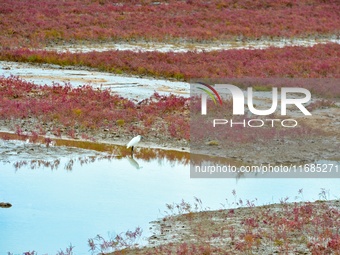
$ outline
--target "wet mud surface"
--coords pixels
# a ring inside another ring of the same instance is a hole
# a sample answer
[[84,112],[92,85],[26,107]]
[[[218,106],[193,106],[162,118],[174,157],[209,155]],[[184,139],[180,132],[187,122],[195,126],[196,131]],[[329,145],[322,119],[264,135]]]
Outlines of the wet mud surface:
[[123,50],[140,51],[144,52],[146,51],[169,52],[182,52],[195,51],[199,52],[206,51],[204,52],[214,51],[236,49],[264,49],[270,47],[302,46],[309,47],[318,44],[331,42],[336,43],[340,43],[340,39],[335,36],[330,36],[330,37],[315,39],[301,39],[295,38],[276,40],[253,40],[223,42],[205,43],[167,43],[147,42],[125,43],[95,43],[73,44],[58,45],[46,47],[45,50],[61,52],[87,52],[96,51]]
[[54,83],[65,84],[69,84],[74,87],[89,85],[95,88],[102,89],[109,89],[112,94],[118,94],[124,97],[135,100],[137,102],[149,97],[155,92],[164,95],[173,94],[188,97],[190,93],[189,87],[189,83],[182,82],[140,77],[129,75],[118,75],[104,72],[100,72],[94,69],[83,67],[76,67],[70,66],[62,67],[57,65],[43,64],[35,64],[0,61],[0,76],[3,75],[7,77],[11,75],[18,76],[23,79],[34,83],[38,85],[46,85],[50,86]]

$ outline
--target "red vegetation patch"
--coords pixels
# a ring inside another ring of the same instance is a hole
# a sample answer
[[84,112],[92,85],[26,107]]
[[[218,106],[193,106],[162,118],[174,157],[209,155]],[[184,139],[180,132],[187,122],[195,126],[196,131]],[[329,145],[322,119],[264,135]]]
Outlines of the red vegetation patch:
[[325,44],[312,47],[298,47],[270,48],[263,50],[233,50],[213,52],[204,52],[200,53],[194,52],[176,53],[117,51],[78,53],[61,53],[20,49],[16,50],[4,50],[0,51],[0,60],[40,63],[46,63],[62,65],[86,66],[109,72],[120,73],[128,73],[158,77],[162,77],[188,80],[192,78],[244,77],[275,77],[298,78],[340,78],[340,45],[336,44]]
[[[188,107],[186,103],[188,99],[171,95],[167,97],[155,94],[137,106],[134,102],[116,95],[111,95],[109,91],[102,91],[96,90],[89,86],[85,86],[78,88],[73,88],[69,86],[63,86],[56,84],[52,86],[39,86],[19,79],[15,77],[5,78],[0,76],[0,119],[4,120],[19,119],[35,119],[36,126],[29,127],[35,132],[45,125],[52,125],[56,133],[60,135],[60,128],[66,128],[67,135],[73,138],[75,137],[75,128],[78,132],[97,131],[105,129],[109,129],[123,135],[125,134],[129,135],[138,133],[144,136],[157,134],[165,138],[189,139],[189,116]],[[22,133],[21,127],[17,127],[17,132]],[[175,133],[173,130],[173,124],[177,129]]]
[[305,37],[338,34],[340,29],[340,7],[337,0],[314,0],[292,1],[271,0],[251,1],[245,0],[235,1],[231,0],[225,1],[215,0],[207,2],[202,0],[188,1],[122,1],[114,2],[106,0],[64,1],[53,0],[47,1],[20,1],[2,0],[0,7],[0,32],[0,45],[8,47],[19,46],[38,45],[65,40],[132,40],[141,39],[161,41],[166,41],[170,39],[180,39],[204,41],[270,37]]

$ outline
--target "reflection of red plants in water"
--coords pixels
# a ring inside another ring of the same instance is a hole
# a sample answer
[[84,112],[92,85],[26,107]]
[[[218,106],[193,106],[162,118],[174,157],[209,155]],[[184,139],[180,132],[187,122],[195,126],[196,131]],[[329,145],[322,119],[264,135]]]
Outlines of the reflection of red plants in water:
[[[189,157],[188,153],[179,152],[175,151],[168,151],[153,149],[143,149],[143,151],[138,153],[134,158],[137,160],[142,159],[146,161],[149,161],[157,159],[160,163],[165,160],[171,162],[176,162],[185,165],[189,164]],[[68,171],[72,171],[75,163],[79,163],[81,165],[88,164],[103,160],[109,160],[107,161],[116,160],[120,160],[130,156],[130,153],[126,153],[126,155],[110,155],[96,156],[92,156],[73,158],[69,159],[64,165],[64,169]],[[14,162],[13,165],[17,171],[18,170],[24,167],[28,167],[33,170],[41,167],[48,168],[52,170],[56,169],[57,170],[60,164],[60,159],[48,160],[38,160],[35,159],[31,160],[23,160]],[[125,146],[120,146],[120,151],[123,151]],[[48,147],[47,144],[48,140],[46,143],[46,147]],[[116,150],[119,151],[119,149]]]
[[[48,143],[52,143],[57,146],[73,147],[109,153],[109,154],[101,156],[88,157],[73,159],[73,161],[78,161],[82,164],[91,163],[97,160],[105,159],[109,160],[114,159],[118,159],[131,156],[131,150],[127,149],[125,145],[120,145],[101,143],[90,141],[63,139],[50,139],[48,140],[44,137],[38,137],[38,139],[34,142],[46,145],[46,141],[51,141]],[[190,160],[189,153],[175,150],[168,150],[149,148],[138,148],[134,153],[134,158],[137,160],[141,159],[148,161],[156,159],[160,161],[164,160],[172,162],[178,162],[184,165],[189,164]],[[47,167],[54,164],[47,160],[22,160],[19,164],[15,163],[16,169],[18,169],[22,166],[29,164],[32,169],[38,168],[41,164]],[[0,132],[0,139],[7,140],[20,140],[25,141],[28,137],[32,143],[34,136],[26,135],[18,136],[16,134]],[[207,156],[201,155],[197,158],[201,161],[205,160]],[[32,144],[33,148],[40,145],[37,145]],[[40,161],[39,165],[35,164]]]
[[[18,170],[24,167],[28,167],[33,170],[36,169],[42,168],[42,167],[51,169],[52,170],[57,170],[60,164],[60,159],[56,159],[54,160],[49,161],[43,160],[24,160],[15,162],[13,165],[14,166],[16,170]],[[69,168],[68,170],[70,170]]]

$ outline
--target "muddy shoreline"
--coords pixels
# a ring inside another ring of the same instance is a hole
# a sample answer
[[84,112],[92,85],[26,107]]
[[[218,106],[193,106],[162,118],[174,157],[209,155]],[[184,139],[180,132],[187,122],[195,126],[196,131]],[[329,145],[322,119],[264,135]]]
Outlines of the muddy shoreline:
[[45,85],[52,86],[52,84],[57,83],[61,85],[68,84],[73,87],[81,87],[85,85],[89,85],[94,88],[104,90],[109,90],[110,93],[119,95],[137,102],[150,97],[155,92],[156,92],[162,95],[174,94],[179,96],[188,97],[190,94],[189,83],[168,79],[167,80],[150,77],[145,75],[117,74],[99,71],[97,68],[92,68],[84,66],[62,66],[51,64],[31,63],[4,61],[0,61],[0,76],[2,75],[8,77],[12,75],[17,76],[24,80],[43,86]]
[[[339,99],[335,98],[335,107],[329,107],[318,109],[312,112],[313,115],[305,119],[295,117],[299,122],[303,122],[313,130],[308,135],[274,139],[270,140],[240,143],[231,143],[225,144],[222,142],[206,141],[198,146],[192,146],[189,141],[183,139],[179,140],[159,133],[156,128],[147,133],[142,141],[139,145],[141,147],[175,150],[189,152],[191,147],[193,153],[197,154],[208,155],[232,159],[242,162],[254,164],[269,163],[273,164],[288,163],[301,163],[305,162],[309,163],[313,161],[327,159],[340,160],[340,154],[338,150],[340,146],[340,132],[338,126],[340,122]],[[15,132],[16,127],[20,127],[28,136],[32,131],[37,131],[35,126],[42,126],[47,137],[52,139],[56,138],[71,139],[67,135],[68,130],[75,129],[75,140],[93,141],[100,143],[123,145],[127,144],[129,140],[137,134],[126,132],[121,129],[117,130],[103,129],[81,129],[77,127],[61,127],[61,137],[57,137],[53,135],[53,127],[58,127],[58,123],[41,123],[33,118],[23,119],[0,120],[0,130],[7,132]],[[42,67],[44,71],[61,68],[50,65],[36,65],[7,62],[0,62],[4,67],[24,69],[35,67]],[[188,93],[189,85],[181,82],[179,86]],[[165,89],[165,85],[156,85],[155,90],[159,91]],[[68,74],[63,74],[55,78],[68,78]],[[82,77],[87,79],[88,74],[80,74],[76,78]],[[37,78],[44,79],[44,76],[36,72]],[[264,102],[265,97],[257,99],[259,103]],[[72,70],[76,71],[80,67],[68,67]],[[84,133],[89,139],[81,138]],[[318,100],[322,100],[322,98],[313,98],[314,101]],[[167,94],[174,92],[171,90],[166,92]],[[184,115],[188,117],[189,113],[187,111]],[[161,118],[156,121],[162,123]],[[292,116],[297,113],[292,111]],[[84,70],[90,71],[90,69],[86,68]],[[141,100],[140,95],[137,100]],[[143,90],[138,89],[139,92]]]
[[308,38],[285,38],[269,39],[247,40],[217,41],[211,42],[205,42],[201,43],[197,42],[189,42],[177,41],[164,43],[160,42],[136,41],[138,42],[102,42],[92,43],[88,42],[74,43],[66,43],[68,42],[52,44],[44,48],[46,51],[69,52],[73,53],[78,52],[82,52],[118,50],[129,50],[138,52],[139,51],[145,52],[145,51],[168,52],[184,52],[193,51],[198,52],[217,51],[235,49],[265,49],[269,47],[303,46],[310,47],[316,44],[329,43],[340,43],[340,40],[338,36],[334,35],[334,36],[322,36],[318,38],[314,37]]
[[[340,114],[337,108],[332,108],[327,110],[326,114],[316,114],[309,121],[313,127],[322,121],[325,125],[322,129],[322,133],[318,132],[309,134],[304,136],[280,138],[264,141],[233,144],[216,143],[207,141],[208,142],[190,148],[190,142],[183,139],[181,140],[165,137],[155,131],[147,134],[137,147],[188,152],[201,155],[206,155],[231,159],[241,162],[252,164],[275,164],[298,163],[310,163],[319,160],[340,160],[340,154],[338,149],[340,146],[340,134],[337,125],[340,120]],[[66,139],[80,141],[84,141],[124,146],[136,134],[122,133],[108,129],[88,130],[85,131],[75,128],[75,138],[73,139],[67,136],[67,128],[61,129],[61,136],[57,136],[53,135],[53,127],[56,123],[44,123],[43,126],[46,132],[45,137],[52,139]],[[31,119],[22,120],[0,120],[0,130],[6,132],[15,133],[15,128],[19,126],[29,138],[33,127],[37,125],[38,121]],[[91,139],[85,139],[81,136],[84,132]]]
[[[340,146],[340,132],[338,128],[338,123],[340,123],[340,113],[337,102],[335,107],[315,110],[309,118],[296,118],[299,123],[308,125],[305,127],[311,129],[308,134],[289,137],[279,137],[271,140],[231,144],[225,144],[218,142],[207,141],[197,146],[184,139],[177,139],[158,133],[156,129],[146,134],[138,146],[146,148],[154,148],[166,150],[172,150],[220,157],[237,160],[241,162],[258,164],[265,163],[277,164],[284,163],[301,163],[305,162],[309,163],[318,160],[340,160],[340,154],[338,149]],[[78,141],[86,141],[119,145],[126,145],[136,134],[107,129],[81,129],[76,127],[72,127],[75,131],[75,135],[74,139]],[[42,126],[46,137],[53,139],[72,139],[67,135],[68,127],[61,128],[61,136],[54,136],[53,129],[57,123],[41,123],[37,120],[33,118],[23,119],[0,120],[0,131],[15,133],[18,126],[28,137],[37,125]],[[84,139],[82,135],[85,133],[89,139]]]
[[[296,210],[301,210],[300,215],[304,209],[312,210],[315,216],[326,213],[329,209],[331,213],[337,214],[340,209],[340,200],[318,200],[314,202],[285,203],[273,204],[259,206],[241,207],[233,209],[211,211],[191,212],[175,216],[166,217],[160,220],[151,222],[154,233],[149,239],[149,247],[126,254],[148,254],[147,252],[155,248],[163,246],[170,250],[177,249],[180,243],[204,244],[212,247],[216,247],[217,251],[208,254],[220,254],[218,250],[222,248],[223,251],[232,254],[245,254],[240,250],[235,249],[236,242],[247,243],[247,239],[243,233],[252,233],[253,238],[256,239],[253,231],[249,230],[247,224],[253,224],[253,229],[263,230],[263,237],[260,237],[258,245],[251,245],[250,251],[260,254],[272,254],[284,252],[294,252],[294,254],[311,254],[310,250],[313,237],[308,235],[304,231],[298,235],[295,229],[287,230],[287,236],[282,238],[290,241],[289,248],[280,244],[282,243],[274,240],[270,237],[265,235],[266,230],[270,232],[267,225],[268,215],[273,214],[279,222],[281,217],[283,219]],[[304,227],[307,233],[312,226],[310,222],[304,222]],[[234,232],[227,235],[221,234],[230,231]],[[247,220],[256,220],[253,223],[247,222]],[[258,221],[257,217],[262,218],[262,222]],[[274,229],[271,235],[275,236]],[[215,239],[210,237],[215,235]]]
[[[133,134],[129,135],[125,134],[119,134],[115,131],[110,131],[109,129],[97,130],[90,130],[86,133],[92,139],[85,139],[81,137],[81,134],[85,132],[76,129],[75,135],[74,139],[66,135],[56,136],[51,133],[53,124],[46,124],[52,128],[46,128],[46,134],[40,136],[52,139],[58,139],[90,142],[95,143],[102,143],[121,146],[125,146],[134,136]],[[189,152],[189,145],[187,141],[181,140],[162,139],[158,137],[153,138],[148,136],[138,144],[138,147],[145,148],[149,148],[165,150],[171,150],[176,151]],[[18,123],[24,132],[22,136],[26,138],[31,140],[31,133],[33,125],[31,125],[28,121],[23,124],[19,124],[22,121],[14,121],[0,120],[0,132],[15,134],[15,130],[14,127],[18,125]],[[15,125],[12,123],[17,123]]]
[[[315,128],[321,125],[323,132],[315,136],[311,134],[307,136],[282,139],[277,139],[260,143],[253,143],[237,144],[233,146],[225,146],[222,144],[209,144],[208,141],[200,147],[195,149],[195,153],[203,155],[210,155],[234,159],[241,162],[252,164],[271,163],[275,164],[286,163],[298,163],[305,162],[310,163],[317,160],[327,159],[340,160],[339,148],[340,146],[340,136],[338,127],[340,120],[340,113],[338,107],[326,109],[322,111],[317,111],[309,121],[311,127]],[[155,234],[150,237],[149,242],[150,246],[141,250],[123,253],[127,254],[153,254],[153,247],[157,247],[174,243],[173,248],[187,240],[198,238],[195,235],[195,228],[209,219],[213,218],[214,224],[207,224],[203,225],[204,229],[212,235],[217,227],[223,228],[223,220],[230,210],[221,210],[219,211],[208,211],[191,214],[185,214],[172,218],[168,221],[158,220],[153,222],[151,227],[155,230]],[[92,130],[82,130],[75,128],[75,140],[80,141],[88,141],[98,143],[106,143],[110,144],[125,145],[136,134],[122,133],[108,129]],[[188,153],[190,150],[190,143],[185,140],[177,140],[170,137],[164,137],[155,131],[146,135],[145,139],[138,146],[148,148],[158,148],[164,150],[175,150]],[[15,127],[19,126],[28,137],[33,128],[39,123],[32,118],[26,119],[0,120],[0,130],[11,133],[15,133]],[[250,216],[253,210],[261,211],[264,207],[256,208],[244,208],[234,209],[238,216],[233,218],[230,224],[240,231],[243,229],[242,221],[246,218]],[[65,127],[60,137],[53,135],[53,128],[56,123],[41,123],[46,133],[45,136],[51,139],[67,139],[71,140],[67,135],[67,128]],[[258,248],[260,249],[255,251],[264,254],[270,254],[280,251],[275,245],[269,245]],[[295,250],[309,255],[306,245],[297,245]],[[274,204],[266,207],[275,210],[280,210],[281,205]],[[339,204],[336,200],[328,204],[339,209]],[[92,140],[82,138],[81,133],[86,133]],[[223,240],[224,244],[228,244],[229,240]],[[5,208],[7,203],[3,203]],[[243,254],[241,253],[231,253],[234,254]]]

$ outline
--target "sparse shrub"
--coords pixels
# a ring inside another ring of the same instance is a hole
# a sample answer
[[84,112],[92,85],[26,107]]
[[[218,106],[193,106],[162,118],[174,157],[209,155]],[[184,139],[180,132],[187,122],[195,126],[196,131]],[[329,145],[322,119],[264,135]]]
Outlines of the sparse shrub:
[[73,139],[77,138],[76,137],[76,133],[74,129],[70,129],[68,132],[68,136],[72,138]]
[[336,107],[336,105],[334,101],[333,100],[321,99],[320,101],[320,99],[311,103],[306,107],[309,111],[313,111],[314,110],[328,108],[332,107]]
[[218,146],[219,145],[219,141],[215,140],[212,140],[208,142],[207,145],[212,146]]
[[31,139],[33,143],[36,143],[38,141],[39,137],[38,133],[34,131],[32,131],[31,134]]
[[124,126],[125,122],[123,119],[118,119],[116,122],[117,125],[120,126]]

